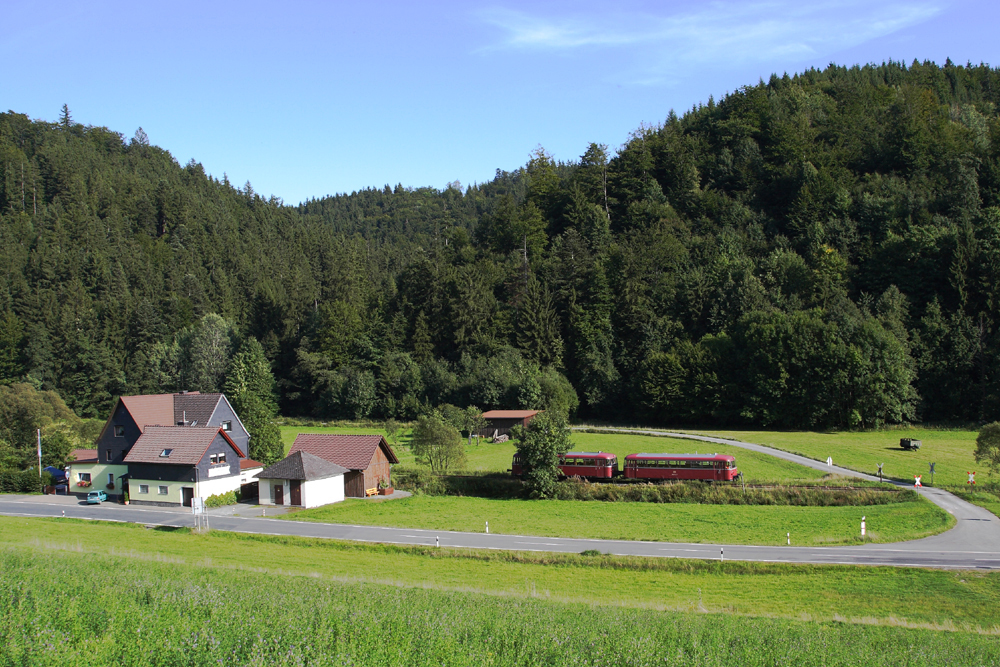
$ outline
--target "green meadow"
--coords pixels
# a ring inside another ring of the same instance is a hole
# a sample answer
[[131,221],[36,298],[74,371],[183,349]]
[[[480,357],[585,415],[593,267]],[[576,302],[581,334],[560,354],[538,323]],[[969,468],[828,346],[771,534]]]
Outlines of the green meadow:
[[[1000,572],[972,572],[880,567],[821,566],[539,553],[395,546],[220,532],[194,534],[188,529],[146,529],[138,525],[56,519],[0,518],[0,558],[14,553],[39,566],[53,555],[69,565],[78,579],[65,587],[79,594],[78,609],[100,609],[95,592],[85,584],[90,566],[100,562],[110,577],[130,568],[154,568],[166,563],[164,580],[208,579],[222,585],[240,572],[260,575],[258,586],[271,591],[283,581],[299,578],[314,585],[381,584],[454,593],[478,593],[512,600],[538,598],[572,604],[580,614],[599,606],[708,614],[724,623],[726,616],[805,620],[824,630],[836,629],[830,622],[1000,633]],[[118,597],[142,595],[122,583]],[[51,584],[42,599],[47,601],[60,587]],[[117,621],[103,609],[100,616],[112,625]]]
[[859,529],[861,514],[866,515],[870,542],[893,542],[914,539],[942,532],[954,525],[953,517],[925,500],[861,507],[741,506],[675,503],[595,502],[549,500],[503,500],[468,497],[415,495],[408,498],[382,502],[359,499],[290,513],[283,518],[291,520],[473,532],[483,531],[488,520],[492,533],[575,538],[739,544],[774,545],[786,544],[786,533],[791,533],[794,545],[835,545],[860,543]]
[[[939,485],[965,485],[968,471],[978,471],[977,479],[981,484],[988,478],[986,471],[973,460],[977,431],[908,428],[875,431],[845,432],[704,431],[697,433],[769,446],[822,461],[832,456],[834,464],[869,474],[876,474],[878,463],[884,463],[883,475],[912,483],[914,475],[923,475],[922,483],[930,485],[929,463],[935,463],[934,484]],[[914,438],[922,441],[921,449],[913,451],[902,450],[899,446],[900,438]]]

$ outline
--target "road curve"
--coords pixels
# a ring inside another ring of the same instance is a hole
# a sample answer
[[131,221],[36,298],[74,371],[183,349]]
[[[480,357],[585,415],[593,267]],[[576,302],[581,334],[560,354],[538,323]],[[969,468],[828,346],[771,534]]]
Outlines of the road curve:
[[[947,553],[975,553],[996,558],[1000,557],[1000,520],[987,510],[967,502],[948,492],[937,488],[922,487],[915,490],[927,499],[954,516],[957,522],[955,528],[941,534],[919,540],[893,544],[893,548],[912,553],[916,551]],[[693,440],[738,447],[772,456],[821,471],[878,482],[878,477],[837,466],[829,466],[824,462],[763,445],[724,438],[658,430],[619,429],[598,427],[578,427],[573,430],[584,430],[645,435]],[[886,480],[898,486],[912,488],[908,483]]]
[[[440,547],[574,553],[591,550],[620,555],[792,563],[904,566],[937,568],[993,570],[1000,569],[1000,550],[973,545],[970,549],[965,541],[949,539],[952,535],[966,529],[961,519],[957,528],[945,534],[911,542],[881,545],[871,544],[848,547],[753,546],[556,538],[519,535],[488,534],[333,524],[209,514],[210,529],[247,533]],[[123,506],[114,504],[86,505],[71,497],[0,495],[0,515],[29,517],[61,517],[176,527],[193,526],[193,518],[189,511],[166,508]],[[967,520],[971,531],[996,529],[998,522],[994,517],[979,521]]]

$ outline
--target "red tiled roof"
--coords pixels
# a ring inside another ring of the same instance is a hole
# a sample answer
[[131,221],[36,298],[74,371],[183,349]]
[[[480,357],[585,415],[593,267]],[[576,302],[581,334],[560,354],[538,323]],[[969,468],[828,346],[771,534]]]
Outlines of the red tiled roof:
[[289,454],[304,451],[351,470],[364,470],[368,468],[378,447],[382,446],[386,456],[391,463],[399,463],[398,459],[382,435],[305,434],[298,435]]
[[240,467],[241,471],[244,470],[258,468],[263,468],[263,464],[259,462],[246,458],[248,459],[240,459]]
[[541,411],[535,410],[492,410],[482,414],[482,418],[489,419],[495,418],[502,419],[521,419],[537,415]]
[[85,463],[98,462],[98,449],[73,449],[70,454],[70,463]]
[[163,426],[174,426],[174,394],[161,394],[154,395],[121,396],[120,399],[141,431],[144,432],[146,426],[156,425]]
[[[180,465],[198,465],[217,435],[221,434],[229,443],[242,459],[243,453],[220,427],[150,426],[141,435],[124,459],[124,463],[150,463]],[[159,456],[165,448],[173,450],[168,458]]]

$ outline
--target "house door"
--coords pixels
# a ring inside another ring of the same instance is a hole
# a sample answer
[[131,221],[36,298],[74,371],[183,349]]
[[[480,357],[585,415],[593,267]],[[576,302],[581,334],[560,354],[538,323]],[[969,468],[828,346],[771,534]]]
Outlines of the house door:
[[273,484],[273,489],[274,505],[284,505],[283,492],[283,484]]
[[301,484],[300,480],[290,480],[290,505],[300,506],[302,504],[301,497]]
[[192,506],[193,493],[194,489],[191,487],[182,487],[182,502],[183,506],[188,507]]

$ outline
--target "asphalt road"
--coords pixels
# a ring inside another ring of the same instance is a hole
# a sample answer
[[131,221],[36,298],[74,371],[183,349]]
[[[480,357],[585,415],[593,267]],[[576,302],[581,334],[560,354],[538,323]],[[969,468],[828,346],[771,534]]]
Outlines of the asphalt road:
[[[1000,520],[987,511],[941,490],[925,488],[920,493],[956,517],[956,528],[939,535],[909,542],[841,547],[749,546],[579,539],[471,533],[317,523],[234,515],[231,509],[209,512],[210,529],[250,533],[443,547],[578,553],[587,550],[623,555],[795,563],[907,566],[964,569],[1000,569]],[[75,518],[179,527],[193,525],[193,517],[188,510],[110,504],[86,505],[72,497],[0,495],[0,514],[12,516]],[[817,469],[870,479],[874,477],[759,445],[723,439],[658,431],[644,431],[649,434],[699,440],[751,449]]]

